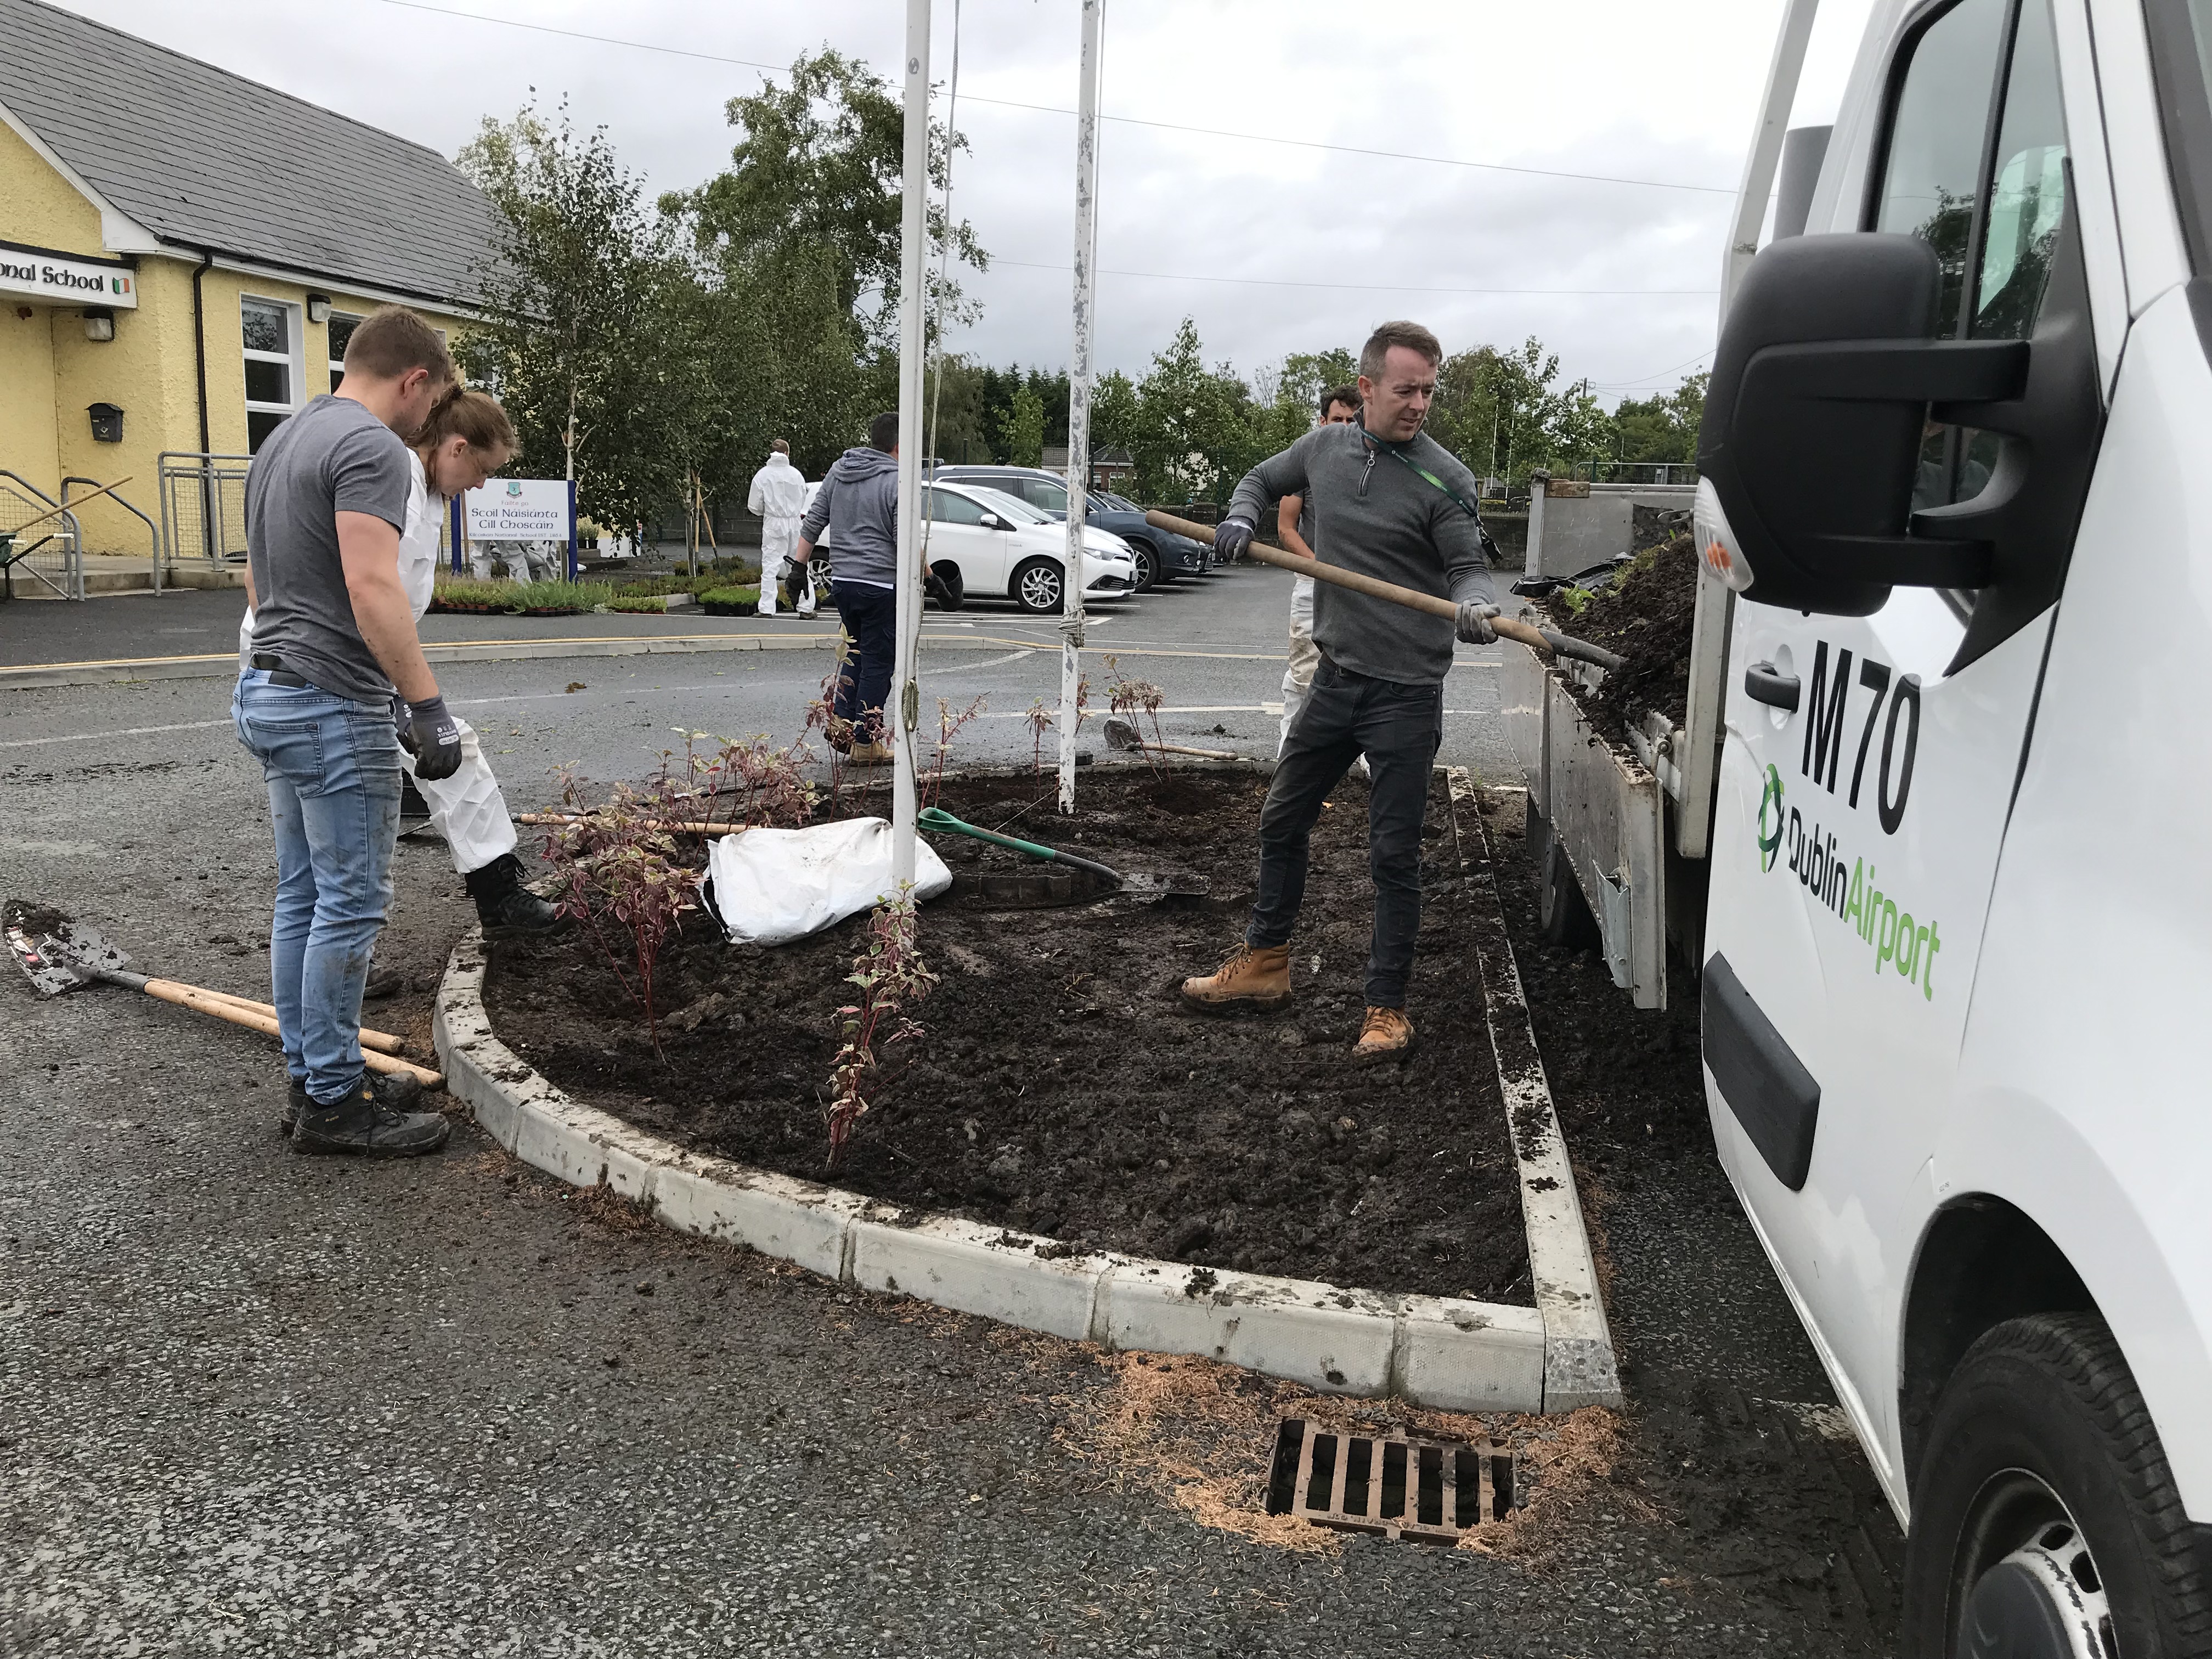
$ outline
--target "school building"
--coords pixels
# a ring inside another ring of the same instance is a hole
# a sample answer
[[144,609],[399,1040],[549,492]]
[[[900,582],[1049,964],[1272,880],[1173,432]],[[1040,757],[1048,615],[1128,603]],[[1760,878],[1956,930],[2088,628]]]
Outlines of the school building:
[[[80,512],[83,558],[94,589],[128,586],[124,571],[145,565],[164,527],[175,580],[222,580],[225,555],[243,551],[242,480],[246,459],[287,416],[334,385],[350,326],[380,303],[405,303],[450,333],[465,328],[495,219],[490,204],[437,151],[36,0],[0,0],[0,532],[46,505],[127,476],[122,500],[86,501]],[[54,546],[12,574],[15,593],[47,592],[63,577]]]

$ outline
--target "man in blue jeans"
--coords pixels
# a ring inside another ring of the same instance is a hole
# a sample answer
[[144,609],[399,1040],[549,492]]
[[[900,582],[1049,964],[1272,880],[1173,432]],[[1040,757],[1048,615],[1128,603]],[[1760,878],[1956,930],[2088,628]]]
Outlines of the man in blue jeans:
[[826,531],[833,542],[832,592],[843,629],[853,642],[853,657],[840,674],[829,739],[857,765],[886,764],[894,757],[883,727],[883,708],[890,690],[896,646],[896,615],[898,415],[888,411],[872,419],[867,446],[848,449],[832,465],[801,525],[794,556],[802,573]]
[[[261,763],[268,788],[279,877],[270,945],[274,998],[291,1086],[284,1118],[295,1151],[396,1156],[435,1152],[450,1131],[443,1115],[411,1109],[422,1091],[411,1078],[371,1075],[358,1042],[363,985],[388,904],[401,790],[400,744],[414,752],[420,777],[450,777],[462,761],[460,734],[423,657],[397,564],[411,477],[401,434],[413,433],[456,374],[442,342],[419,316],[398,307],[380,309],[357,325],[347,346],[342,384],[283,422],[258,450],[246,479],[247,541],[257,616],[252,658],[234,693],[234,717],[241,741]],[[395,729],[395,694],[404,701],[404,729]]]
[[1279,1007],[1291,998],[1290,941],[1304,896],[1310,836],[1327,797],[1362,754],[1370,764],[1370,860],[1376,901],[1362,1029],[1352,1057],[1363,1064],[1409,1054],[1414,1030],[1404,1008],[1420,912],[1420,837],[1432,763],[1441,738],[1443,681],[1452,667],[1455,641],[1491,643],[1496,608],[1468,469],[1420,430],[1436,392],[1441,344],[1418,323],[1384,323],[1364,344],[1359,361],[1360,418],[1352,424],[1324,424],[1254,470],[1239,485],[1215,542],[1224,559],[1243,551],[1268,501],[1299,495],[1312,516],[1316,560],[1458,602],[1455,621],[1445,621],[1325,583],[1316,583],[1312,633],[1321,654],[1308,700],[1287,731],[1261,816],[1258,893],[1244,939],[1215,974],[1183,981],[1184,1001],[1207,1012]]

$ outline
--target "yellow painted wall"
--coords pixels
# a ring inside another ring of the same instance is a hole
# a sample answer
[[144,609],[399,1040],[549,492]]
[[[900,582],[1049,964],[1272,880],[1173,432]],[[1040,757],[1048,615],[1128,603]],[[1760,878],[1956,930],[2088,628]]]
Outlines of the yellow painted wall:
[[64,179],[56,172],[10,128],[0,123],[0,239],[54,250],[103,258],[99,212]]
[[20,474],[51,495],[58,477],[52,395],[54,376],[48,311],[44,307],[23,307],[30,317],[20,317],[18,306],[0,307],[0,467]]

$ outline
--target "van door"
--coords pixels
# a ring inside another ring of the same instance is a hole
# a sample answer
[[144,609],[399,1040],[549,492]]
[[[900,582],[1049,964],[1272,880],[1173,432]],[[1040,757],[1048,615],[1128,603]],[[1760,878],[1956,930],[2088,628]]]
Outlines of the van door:
[[[1867,617],[1825,615],[1747,600],[1736,605],[1714,850],[1705,990],[1708,1097],[1723,1159],[1870,1448],[1896,1448],[1897,1304],[1927,1205],[1915,1197],[1951,1097],[1992,879],[2034,710],[2051,616],[2080,510],[2079,490],[2014,533],[2027,497],[2058,477],[2045,455],[2030,466],[2016,437],[1925,422],[1911,529],[1915,541],[1992,523],[1995,580],[1978,592],[1899,586]],[[1894,51],[1866,206],[1857,228],[1917,235],[1937,253],[1940,336],[2030,341],[2029,398],[2086,352],[2094,421],[2094,365],[2049,0],[1958,0],[1904,35]]]

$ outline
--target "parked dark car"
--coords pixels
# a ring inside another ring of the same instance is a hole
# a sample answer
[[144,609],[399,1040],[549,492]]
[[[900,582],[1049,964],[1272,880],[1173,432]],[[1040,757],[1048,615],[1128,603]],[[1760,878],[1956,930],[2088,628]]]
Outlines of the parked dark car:
[[[1149,526],[1135,503],[1094,491],[1089,497],[1085,524],[1127,541],[1138,562],[1137,591],[1149,591],[1155,584],[1206,573],[1212,565],[1211,550],[1197,541]],[[983,465],[951,465],[935,468],[934,476],[947,481],[981,484],[1002,490],[1064,522],[1068,493],[1063,477],[1042,469]]]

